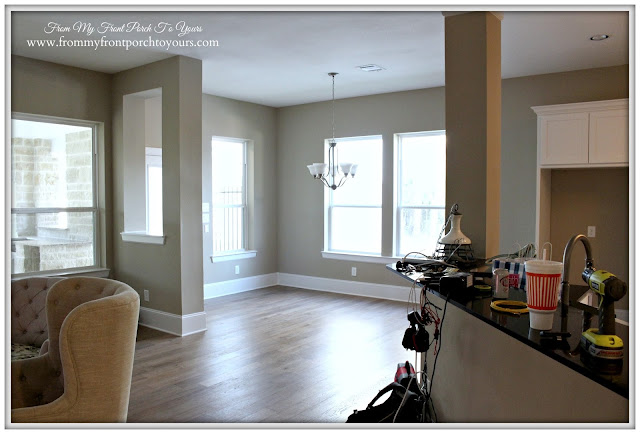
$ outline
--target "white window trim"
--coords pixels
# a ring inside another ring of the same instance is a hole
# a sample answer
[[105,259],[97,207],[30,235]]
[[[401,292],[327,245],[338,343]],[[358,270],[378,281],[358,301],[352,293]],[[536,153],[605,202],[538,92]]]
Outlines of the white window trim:
[[435,206],[420,206],[406,205],[408,206],[399,205],[401,202],[401,194],[400,190],[401,180],[401,173],[399,169],[399,165],[401,160],[400,150],[402,138],[409,137],[427,136],[431,135],[435,136],[446,135],[446,130],[431,130],[429,131],[402,133],[398,133],[394,135],[394,163],[393,170],[394,174],[393,193],[393,206],[394,210],[393,219],[393,249],[394,255],[402,257],[402,252],[399,251],[400,243],[400,232],[401,228],[399,224],[401,211],[403,209],[433,209],[446,210],[446,204],[441,207]]
[[234,260],[238,260],[255,258],[257,255],[257,250],[246,250],[242,251],[233,253],[227,253],[215,255],[211,255],[210,259],[212,263],[222,262]]
[[154,147],[145,147],[145,155],[148,156],[158,156],[162,157],[162,148]]
[[402,257],[388,256],[369,255],[358,253],[352,253],[329,251],[324,251],[324,249],[321,253],[323,259],[330,259],[343,261],[368,263],[385,264],[394,263],[402,259]]
[[[77,126],[91,128],[92,132],[92,172],[93,198],[91,207],[38,208],[33,208],[34,213],[45,213],[57,210],[53,212],[92,212],[94,220],[93,242],[94,258],[94,265],[87,267],[62,269],[56,270],[46,270],[29,273],[12,273],[12,278],[17,278],[45,274],[49,276],[60,275],[72,273],[78,270],[106,270],[100,266],[103,264],[101,239],[103,235],[104,230],[100,219],[99,198],[100,189],[98,185],[99,179],[98,174],[99,168],[98,153],[99,141],[98,130],[101,124],[96,122],[67,118],[18,112],[12,112],[10,120],[16,119],[17,120]],[[10,214],[29,213],[29,208],[11,208]],[[11,169],[9,169],[9,177],[11,178]]]
[[242,250],[236,251],[226,251],[214,252],[210,257],[212,263],[240,259],[254,258],[258,252],[254,250],[249,250],[249,231],[248,176],[248,149],[250,141],[247,139],[219,136],[212,136],[211,143],[215,140],[239,143],[243,144],[243,171],[242,184],[243,196],[241,205],[233,205],[217,206],[211,199],[211,213],[213,216],[213,210],[217,208],[242,208]]
[[[353,251],[347,252],[336,250],[332,250],[330,239],[330,226],[331,214],[330,210],[333,208],[373,208],[382,210],[382,203],[379,205],[332,205],[332,189],[324,187],[324,247],[321,254],[323,258],[343,260],[357,260],[360,262],[373,262],[370,258],[382,258],[382,261],[376,263],[386,263],[386,258],[391,258],[369,252],[359,252]],[[366,136],[344,137],[335,139],[339,146],[340,142],[346,142],[358,140],[369,140],[378,138],[383,141],[382,135],[368,135]],[[327,155],[331,139],[325,139],[325,159]],[[381,152],[384,152],[384,142],[383,142]],[[382,252],[382,245],[380,251]]]
[[164,245],[166,240],[166,235],[151,235],[144,231],[131,231],[129,232],[120,232],[122,241],[127,242],[140,243],[145,244],[149,244]]

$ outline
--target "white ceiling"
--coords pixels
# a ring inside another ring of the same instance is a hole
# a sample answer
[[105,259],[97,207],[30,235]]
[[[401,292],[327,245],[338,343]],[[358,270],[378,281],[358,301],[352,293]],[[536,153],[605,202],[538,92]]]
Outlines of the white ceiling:
[[[31,9],[11,12],[11,53],[24,56],[109,73],[113,73],[179,54],[201,59],[203,63],[203,92],[210,94],[277,107],[327,100],[331,98],[331,82],[327,72],[336,72],[336,98],[341,98],[440,86],[444,86],[444,17],[440,11],[211,11],[146,11],[70,12],[48,7],[46,13]],[[625,11],[528,11],[520,10],[505,11],[502,23],[502,74],[505,78],[625,64],[629,64],[629,13]],[[27,39],[98,39],[104,36],[109,39],[147,40],[151,35],[154,39],[183,40],[218,40],[219,47],[196,48],[176,47],[169,48],[83,48],[79,47],[37,48],[27,46]],[[94,33],[90,36],[74,31],[45,33],[44,28],[51,22],[71,27],[76,22],[91,23],[96,29],[104,22],[121,25],[136,21],[145,26],[166,22],[172,24],[183,21],[190,27],[199,27],[203,30],[180,37],[168,32]],[[363,72],[355,67],[364,64],[378,64],[386,69],[380,72]],[[609,40],[591,42],[588,37],[600,33],[610,34]]]

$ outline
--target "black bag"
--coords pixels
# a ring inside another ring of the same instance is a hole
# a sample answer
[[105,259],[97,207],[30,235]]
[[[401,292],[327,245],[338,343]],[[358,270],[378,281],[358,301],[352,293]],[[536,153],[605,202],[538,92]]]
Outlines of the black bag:
[[[381,390],[368,405],[366,409],[360,411],[356,410],[347,418],[347,423],[390,423],[394,422],[394,416],[396,423],[416,423],[421,422],[423,403],[418,394],[412,392],[397,382],[393,382]],[[389,391],[391,392],[390,396],[381,404],[374,406],[375,402]],[[402,403],[406,393],[406,400]]]

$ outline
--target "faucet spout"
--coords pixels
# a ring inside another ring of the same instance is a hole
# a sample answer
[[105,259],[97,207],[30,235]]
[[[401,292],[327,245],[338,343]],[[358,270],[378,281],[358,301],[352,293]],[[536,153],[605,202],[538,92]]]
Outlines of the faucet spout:
[[570,299],[570,287],[569,283],[570,261],[571,256],[574,246],[578,241],[582,242],[586,253],[585,264],[585,268],[593,269],[593,260],[591,246],[587,236],[580,234],[576,234],[569,240],[565,248],[563,256],[562,288],[561,295],[562,308],[561,313],[563,317],[567,316]]

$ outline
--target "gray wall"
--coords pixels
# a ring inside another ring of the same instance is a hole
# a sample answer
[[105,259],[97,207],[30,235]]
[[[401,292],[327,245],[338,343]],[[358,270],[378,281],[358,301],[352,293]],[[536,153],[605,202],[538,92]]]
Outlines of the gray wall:
[[[530,107],[540,105],[545,105],[625,98],[629,97],[629,74],[628,65],[525,77],[503,80],[502,131],[501,233],[500,252],[514,251],[514,243],[526,244],[535,241],[536,150],[537,142],[537,117]],[[558,246],[554,246],[554,252],[558,252]]]
[[[276,109],[268,107],[205,94],[203,98],[202,153],[202,202],[211,204],[211,137],[216,136],[240,138],[253,141],[253,154],[249,161],[253,164],[253,171],[249,170],[249,189],[252,190],[253,204],[250,210],[251,227],[249,233],[249,248],[258,251],[256,258],[213,263],[210,259],[213,247],[211,230],[207,233],[203,232],[203,263],[205,284],[228,280],[277,272],[277,201],[278,197],[277,182],[278,165],[276,147]],[[240,274],[235,276],[234,265],[240,265]]]
[[123,97],[123,114],[124,170],[124,176],[127,180],[127,187],[124,191],[124,227],[126,232],[140,231],[144,233],[147,229],[146,147],[162,148],[162,96],[150,97],[146,95],[134,94]]
[[146,147],[162,148],[162,96],[156,96],[156,97],[145,98],[145,110],[144,108],[145,118],[144,122],[145,130],[145,138],[144,142]]
[[111,107],[112,75],[11,55],[11,111],[18,112],[101,122],[98,133],[100,139],[98,144],[100,157],[98,179],[100,220],[105,230],[102,236],[101,245],[102,266],[109,268],[113,267],[112,172]]
[[[397,284],[402,283],[380,265],[322,259],[321,252],[323,246],[323,186],[309,177],[306,165],[323,159],[323,139],[330,137],[330,101],[278,109],[278,162],[289,170],[278,172],[278,268],[280,272],[378,283]],[[513,251],[515,241],[523,245],[535,241],[536,150],[537,142],[536,117],[530,106],[610,99],[628,97],[628,65],[616,67],[604,68],[508,79],[502,81],[502,118],[500,244],[500,253]],[[435,88],[338,100],[336,104],[336,133],[338,137],[378,134],[382,134],[384,142],[383,195],[391,204],[392,188],[393,134],[402,132],[444,129],[444,88]],[[383,209],[383,245],[388,246],[383,255],[391,255],[392,208]],[[358,278],[350,277],[351,266],[358,266]],[[473,219],[473,215],[464,215],[462,229],[466,220]],[[455,198],[455,192],[447,192],[447,197]],[[465,176],[461,173],[446,176]]]
[[[595,169],[556,169],[551,172],[551,229],[550,240],[553,246],[553,259],[561,261],[565,244],[576,233],[587,234],[587,226],[596,226],[596,237],[589,239],[596,268],[608,270],[629,284],[629,168],[597,168]],[[570,273],[571,284],[586,285],[580,276],[585,266],[585,252],[581,245],[577,245],[572,255]],[[617,309],[628,309],[629,298],[628,294],[615,304]]]
[[146,232],[146,189],[145,156],[145,111],[146,101],[143,97],[132,95],[123,96],[123,153],[124,177],[127,181],[127,185],[123,192],[124,228],[125,232],[139,231]]
[[[324,185],[310,177],[305,165],[324,160],[324,139],[331,137],[331,101],[283,108],[278,110],[278,161],[285,170],[280,170],[278,174],[279,209],[278,216],[278,268],[280,272],[330,278],[392,284],[398,284],[398,277],[392,276],[381,264],[354,263],[322,258],[323,240],[323,205]],[[394,133],[444,129],[444,88],[437,88],[346,99],[336,101],[336,137],[372,135],[383,135],[383,199],[393,197],[393,137]],[[388,230],[382,233],[383,255],[390,256],[392,252],[392,231]],[[382,219],[385,228],[390,228],[393,220],[393,208],[383,206]],[[351,266],[358,266],[358,278],[351,277]]]
[[[129,284],[141,294],[141,306],[180,315],[203,312],[203,285],[201,259],[202,252],[201,211],[201,149],[202,115],[201,64],[199,60],[178,56],[118,73],[114,76],[113,85],[114,199],[115,229],[114,233],[115,255],[115,278]],[[119,234],[124,231],[124,192],[128,181],[125,170],[125,146],[123,132],[123,97],[129,94],[162,87],[163,201],[163,225],[166,241],[164,245],[141,244],[122,241]],[[142,295],[144,289],[150,290],[150,301],[144,301]]]

